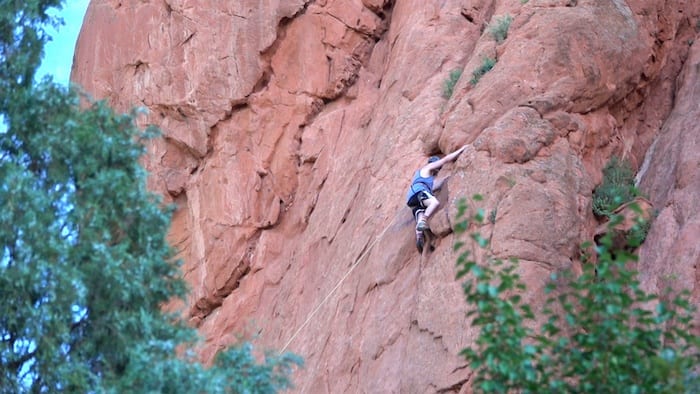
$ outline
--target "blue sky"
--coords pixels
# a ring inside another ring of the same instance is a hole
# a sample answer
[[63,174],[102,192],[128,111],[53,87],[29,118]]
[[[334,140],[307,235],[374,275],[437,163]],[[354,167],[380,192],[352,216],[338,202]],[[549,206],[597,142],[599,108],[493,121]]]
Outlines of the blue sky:
[[[47,31],[53,39],[44,46],[44,57],[40,66],[35,76],[35,80],[40,80],[45,75],[52,75],[55,82],[67,86],[69,82],[75,46],[87,7],[90,0],[65,0],[64,5],[61,10],[52,9],[51,14],[56,15],[62,18],[64,22],[57,30],[49,27]],[[0,133],[4,133],[7,129],[7,126],[4,117],[0,114]]]
[[51,42],[47,43],[44,49],[44,57],[36,76],[37,80],[48,74],[52,75],[55,82],[65,85],[69,83],[70,74],[75,46],[89,0],[65,0],[62,10],[52,10],[51,15],[57,15],[63,19],[64,24],[56,30],[49,27],[48,31],[52,38]]

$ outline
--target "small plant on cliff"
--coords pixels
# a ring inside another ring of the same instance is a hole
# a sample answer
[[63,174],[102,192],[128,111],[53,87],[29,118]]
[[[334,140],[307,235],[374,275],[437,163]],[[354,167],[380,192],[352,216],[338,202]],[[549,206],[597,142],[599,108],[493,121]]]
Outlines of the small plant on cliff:
[[462,69],[453,69],[450,73],[448,78],[444,81],[442,97],[448,99],[452,96],[454,87],[460,78],[462,74]]
[[502,42],[507,38],[508,31],[513,19],[510,15],[506,15],[502,17],[496,18],[494,22],[489,25],[488,31],[498,44]]
[[42,27],[53,22],[47,11],[61,1],[3,1],[0,46],[0,153],[0,222],[0,294],[0,393],[270,393],[289,387],[290,369],[301,362],[297,356],[286,354],[257,361],[248,343],[220,351],[209,368],[204,366],[193,351],[197,340],[196,331],[184,322],[182,316],[164,311],[165,304],[186,297],[186,287],[167,239],[171,210],[164,207],[159,198],[146,189],[146,172],[138,162],[145,150],[143,140],[156,136],[155,130],[140,131],[134,124],[134,115],[115,114],[104,102],[90,103],[71,91],[48,80],[35,84],[34,77],[45,39]]
[[476,69],[473,73],[470,82],[472,85],[476,85],[479,81],[481,77],[492,69],[495,65],[497,60],[489,57],[485,57],[482,62],[479,68]]
[[593,197],[593,212],[598,216],[610,216],[618,207],[640,195],[634,184],[634,173],[629,163],[613,156],[603,170],[603,179],[600,185],[594,190]]
[[[461,253],[457,261],[459,279],[464,280],[463,287],[473,325],[478,328],[479,334],[474,344],[461,352],[474,370],[473,386],[476,392],[511,393],[686,393],[699,392],[700,382],[696,370],[700,364],[700,337],[693,334],[692,320],[694,312],[688,292],[660,298],[640,289],[637,273],[628,269],[629,264],[637,257],[622,250],[613,250],[611,236],[606,236],[597,247],[598,262],[584,264],[583,274],[577,277],[565,271],[561,277],[553,276],[546,289],[546,301],[541,309],[524,301],[523,296],[527,288],[520,275],[521,268],[516,259],[506,260],[488,257],[478,264],[467,251]],[[459,221],[454,230],[464,234],[472,224],[480,226],[484,218],[482,210],[466,220],[467,205],[462,201],[458,208]],[[469,239],[474,248],[488,249],[488,241],[475,231]],[[465,249],[466,241],[455,244],[455,250]]]

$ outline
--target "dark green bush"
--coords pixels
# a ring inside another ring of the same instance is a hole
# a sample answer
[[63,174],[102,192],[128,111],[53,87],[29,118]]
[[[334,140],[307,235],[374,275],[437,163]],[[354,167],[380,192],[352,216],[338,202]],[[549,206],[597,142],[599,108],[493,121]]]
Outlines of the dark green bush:
[[634,184],[634,172],[628,162],[621,160],[613,156],[603,170],[603,179],[600,185],[594,190],[593,197],[593,210],[594,214],[600,217],[609,216],[621,205],[632,200],[640,194]]

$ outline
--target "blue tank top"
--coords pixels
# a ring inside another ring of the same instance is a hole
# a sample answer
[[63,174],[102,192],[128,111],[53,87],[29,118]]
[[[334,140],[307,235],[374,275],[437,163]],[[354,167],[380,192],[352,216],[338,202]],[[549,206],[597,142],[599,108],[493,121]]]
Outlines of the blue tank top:
[[415,194],[420,191],[426,191],[432,193],[434,182],[434,176],[425,177],[421,177],[420,170],[417,170],[414,175],[411,185],[407,193],[406,199],[407,201]]

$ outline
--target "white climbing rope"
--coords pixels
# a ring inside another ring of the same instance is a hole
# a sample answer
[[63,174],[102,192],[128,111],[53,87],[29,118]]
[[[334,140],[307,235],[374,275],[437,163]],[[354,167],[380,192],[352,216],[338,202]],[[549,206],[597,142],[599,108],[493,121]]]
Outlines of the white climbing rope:
[[393,219],[374,241],[365,250],[358,258],[354,264],[350,268],[343,276],[334,287],[309,315],[302,325],[300,326],[292,336],[285,344],[278,354],[282,354],[299,333],[311,320],[314,316],[340,286],[343,282],[358,265],[373,247],[384,235],[394,222]]

